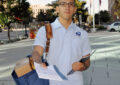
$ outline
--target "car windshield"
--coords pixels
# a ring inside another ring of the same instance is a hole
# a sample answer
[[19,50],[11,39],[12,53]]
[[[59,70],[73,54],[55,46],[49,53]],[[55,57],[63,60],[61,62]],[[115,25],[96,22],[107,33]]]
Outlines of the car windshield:
[[116,26],[120,25],[120,23],[114,23],[114,26]]

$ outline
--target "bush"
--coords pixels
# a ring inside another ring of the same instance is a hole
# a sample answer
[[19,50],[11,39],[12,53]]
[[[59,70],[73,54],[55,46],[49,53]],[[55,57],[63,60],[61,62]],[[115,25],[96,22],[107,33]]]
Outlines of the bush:
[[[96,25],[95,28],[97,28],[97,31],[104,30],[108,29],[107,28],[101,25],[101,26]],[[92,28],[93,28],[93,26],[89,27]]]
[[107,28],[101,25],[102,26],[96,26],[97,30],[98,31],[102,30],[106,30]]

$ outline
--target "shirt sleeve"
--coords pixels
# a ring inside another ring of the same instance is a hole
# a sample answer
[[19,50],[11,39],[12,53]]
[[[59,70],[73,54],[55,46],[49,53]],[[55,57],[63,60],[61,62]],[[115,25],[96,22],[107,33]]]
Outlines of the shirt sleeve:
[[46,34],[45,27],[41,27],[38,31],[36,35],[36,37],[33,45],[36,46],[34,45],[39,45],[43,47],[44,49],[46,45],[46,39],[47,41],[46,36]]
[[84,56],[91,53],[91,49],[89,41],[87,32],[85,30],[83,37],[83,43],[82,52],[82,56]]

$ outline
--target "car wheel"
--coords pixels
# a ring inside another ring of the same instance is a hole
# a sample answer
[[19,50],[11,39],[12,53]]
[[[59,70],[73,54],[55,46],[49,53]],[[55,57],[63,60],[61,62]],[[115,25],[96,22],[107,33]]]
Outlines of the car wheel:
[[111,29],[110,32],[115,32],[115,29]]

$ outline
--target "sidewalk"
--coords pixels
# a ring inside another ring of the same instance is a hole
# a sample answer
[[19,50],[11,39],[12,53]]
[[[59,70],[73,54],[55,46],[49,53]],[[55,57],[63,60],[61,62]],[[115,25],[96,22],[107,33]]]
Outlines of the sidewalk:
[[[10,31],[10,35],[11,41],[8,40],[8,35],[7,37],[8,33],[9,32],[5,31],[1,32],[0,35],[0,45],[3,44],[7,44],[11,42],[12,43],[20,40],[25,39],[28,37],[24,36],[25,34],[24,30],[19,30],[19,29],[16,31]],[[29,36],[29,32],[28,30],[28,34]]]
[[[25,33],[24,29],[20,30],[19,28],[16,32],[16,30],[12,31],[10,31],[10,35],[11,39],[14,39],[23,37]],[[0,40],[3,41],[7,41],[8,39],[8,32],[6,31],[4,31],[0,33]],[[29,31],[26,32],[29,34]]]

